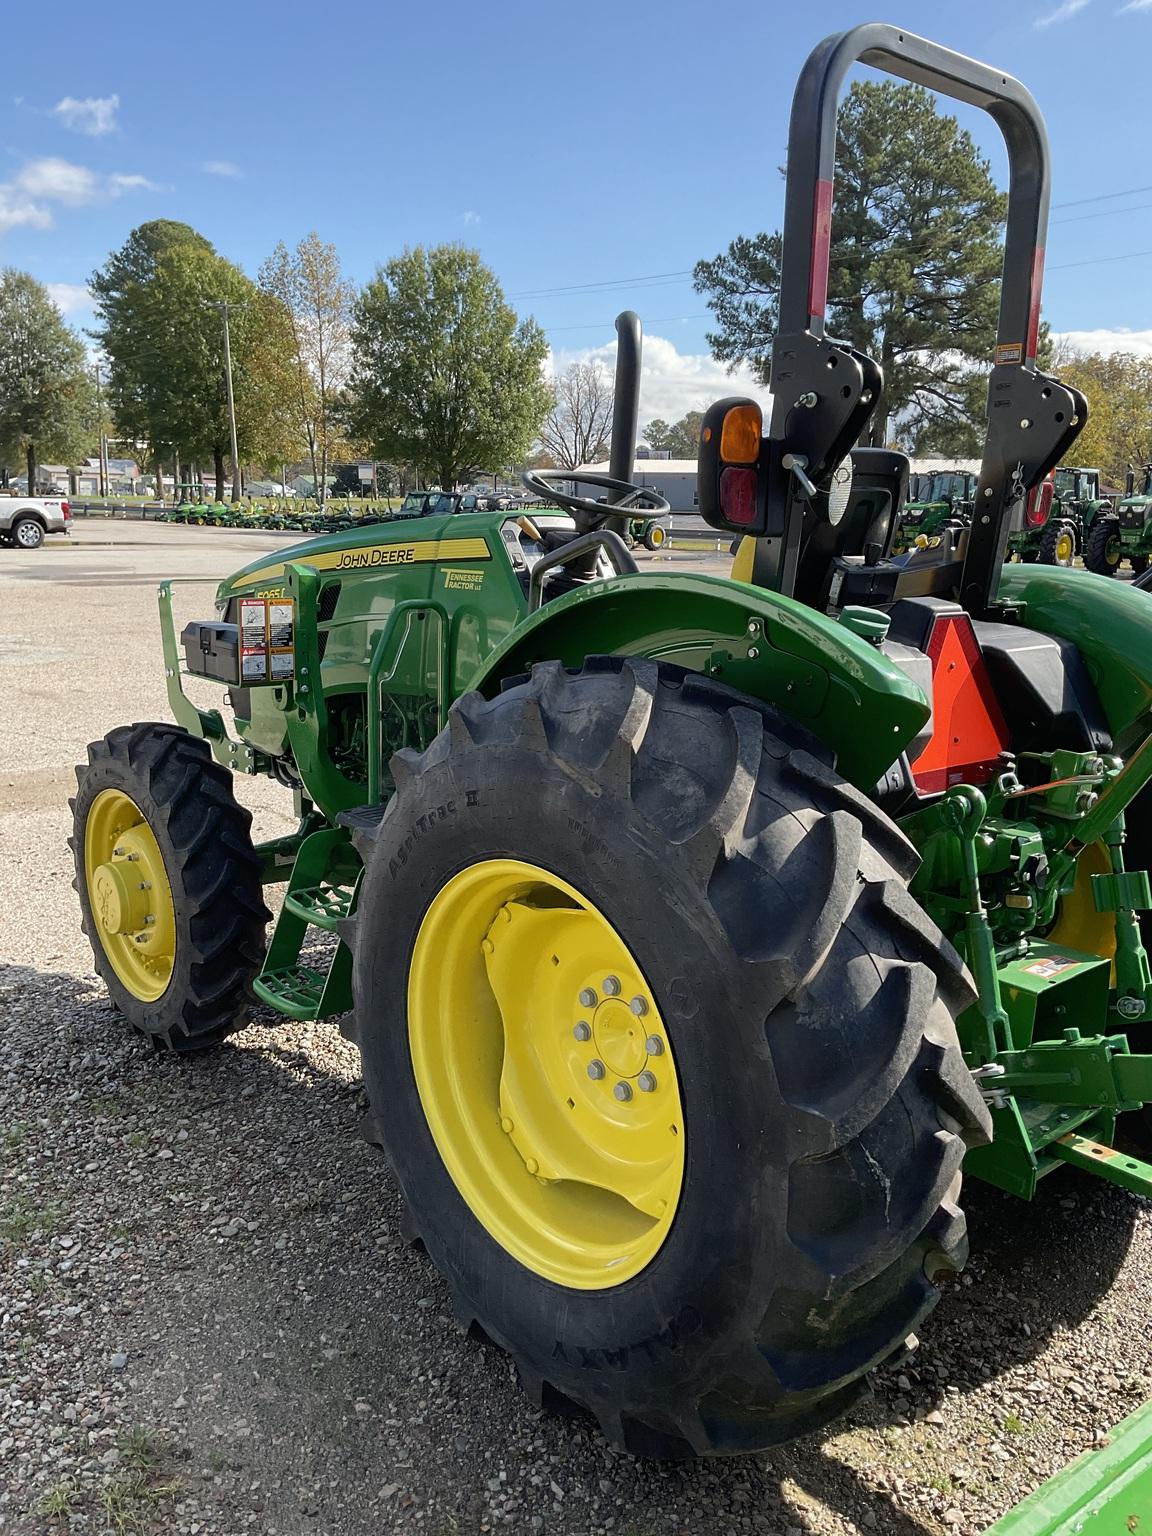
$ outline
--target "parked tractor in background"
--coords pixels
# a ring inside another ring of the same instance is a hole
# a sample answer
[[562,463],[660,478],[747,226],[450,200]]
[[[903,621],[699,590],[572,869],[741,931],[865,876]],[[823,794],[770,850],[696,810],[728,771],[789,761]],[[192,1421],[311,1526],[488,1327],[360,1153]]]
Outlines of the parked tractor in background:
[[1112,510],[1112,501],[1101,493],[1100,470],[1093,468],[1061,466],[1024,502],[1022,519],[1009,535],[1007,553],[1026,563],[1036,562],[1071,567],[1077,555],[1081,555],[1087,568],[1099,574],[1112,574],[1102,567],[1109,549],[1110,533],[1105,525]]
[[[73,801],[76,886],[97,969],[124,1018],[162,1050],[211,1047],[243,1024],[254,1001],[284,1018],[341,1020],[359,1047],[373,1124],[407,1204],[407,1230],[445,1274],[458,1317],[510,1352],[535,1402],[588,1408],[613,1444],[645,1456],[751,1452],[820,1427],[852,1403],[872,1366],[898,1355],[967,1253],[960,1167],[1023,1199],[1067,1164],[1148,1195],[1152,1166],[1112,1149],[1117,1116],[1152,1101],[1152,977],[1139,919],[1152,904],[1148,874],[1126,862],[1126,814],[1152,783],[1152,611],[1142,591],[1039,563],[1004,565],[1009,519],[1071,447],[1088,411],[1083,395],[1035,368],[1050,175],[1045,127],[1030,93],[1007,74],[877,23],[828,38],[805,64],[792,106],[771,423],[749,398],[715,403],[702,422],[697,495],[707,524],[742,541],[731,580],[673,569],[641,575],[623,539],[629,520],[667,513],[666,500],[632,481],[639,398],[639,321],[620,317],[610,475],[539,471],[524,476],[541,509],[436,513],[333,534],[260,557],[219,585],[215,614],[175,629],[170,582],[159,591],[165,672],[174,720],[120,726],[90,746]],[[970,524],[894,555],[909,469],[901,453],[856,447],[882,396],[881,366],[825,329],[838,95],[857,61],[986,108],[1003,130],[1011,169],[1000,312],[983,459]],[[232,785],[235,773],[267,776],[295,797],[296,832],[256,846]],[[185,673],[224,687],[227,708],[204,708],[184,691]],[[285,887],[271,936],[263,886]]]
[[944,528],[951,528],[958,531],[968,525],[974,504],[978,477],[975,473],[958,470],[946,470],[918,476],[914,497],[904,506],[893,551],[899,553],[908,548],[919,538],[927,540],[937,537]]
[[[1116,522],[1115,537],[1119,545],[1119,556],[1113,568],[1101,574],[1114,574],[1122,559],[1127,559],[1135,575],[1139,577],[1147,571],[1152,553],[1152,464],[1145,464],[1141,470],[1138,491],[1136,472],[1129,467],[1126,477],[1125,494],[1116,508],[1115,516]],[[1109,554],[1115,554],[1115,549],[1110,549]]]

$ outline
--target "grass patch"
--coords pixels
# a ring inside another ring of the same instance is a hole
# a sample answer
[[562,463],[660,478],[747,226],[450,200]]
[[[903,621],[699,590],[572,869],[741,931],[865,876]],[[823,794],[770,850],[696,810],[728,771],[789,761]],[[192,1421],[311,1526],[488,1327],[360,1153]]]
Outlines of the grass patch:
[[162,1516],[162,1505],[181,1491],[180,1479],[152,1480],[146,1472],[137,1472],[128,1476],[119,1478],[100,1491],[100,1502],[107,1524],[117,1536],[148,1536],[157,1529],[157,1522]]
[[79,1498],[79,1492],[75,1484],[70,1480],[65,1480],[51,1487],[34,1506],[33,1514],[47,1519],[66,1517],[73,1511]]
[[16,1152],[22,1147],[27,1135],[27,1127],[21,1123],[16,1123],[0,1131],[0,1153],[10,1155]]
[[148,1471],[155,1465],[159,1455],[159,1438],[156,1432],[135,1424],[124,1434],[120,1436],[117,1442],[122,1464],[137,1472]]
[[0,1206],[0,1240],[14,1244],[22,1242],[34,1234],[50,1235],[60,1229],[67,1213],[64,1207],[50,1204],[38,1206],[23,1195],[17,1195]]

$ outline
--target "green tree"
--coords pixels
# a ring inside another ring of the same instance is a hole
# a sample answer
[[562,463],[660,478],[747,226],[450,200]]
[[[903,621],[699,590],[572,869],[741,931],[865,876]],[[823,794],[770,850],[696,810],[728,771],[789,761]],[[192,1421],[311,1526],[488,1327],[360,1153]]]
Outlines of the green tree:
[[1122,353],[1077,356],[1060,366],[1060,379],[1085,393],[1089,408],[1087,423],[1071,450],[1071,457],[1078,464],[1100,468],[1107,480],[1121,485],[1128,464],[1137,468],[1152,461],[1152,357]]
[[349,330],[355,293],[352,285],[343,278],[336,246],[325,243],[314,230],[291,253],[281,241],[259,270],[259,286],[281,304],[286,315],[292,390],[291,399],[299,431],[306,442],[321,503],[325,498],[329,466],[346,447],[339,405],[351,365]]
[[643,430],[643,439],[653,451],[668,453],[671,458],[696,460],[698,456],[700,436],[703,420],[703,412],[691,411],[671,426],[661,418],[653,419]]
[[85,349],[79,338],[67,327],[44,287],[27,273],[8,267],[0,272],[0,450],[9,463],[24,459],[30,495],[35,493],[37,467],[45,456],[71,461],[83,455],[89,446],[88,434],[93,418],[93,383],[87,368]]
[[349,427],[380,458],[415,465],[436,475],[445,490],[481,470],[501,467],[525,455],[553,403],[542,369],[547,349],[543,333],[533,320],[518,321],[495,277],[475,252],[454,244],[408,250],[379,269],[355,302],[352,335],[355,359],[350,389]]
[[[884,444],[890,419],[901,442],[913,441],[926,429],[973,420],[972,371],[989,364],[995,339],[1005,199],[992,180],[989,164],[954,117],[937,114],[932,95],[921,86],[857,81],[840,107],[833,233],[829,275],[828,332],[876,358],[885,372],[884,407],[873,419],[869,441]],[[730,363],[749,362],[767,382],[772,338],[776,326],[781,244],[780,233],[738,238],[718,257],[696,263],[694,283],[706,295],[718,326],[708,338],[717,356]]]
[[138,226],[88,282],[100,324],[93,333],[108,362],[108,402],[122,433],[150,446],[157,459],[157,486],[160,482],[161,455],[185,444],[174,432],[169,371],[178,364],[152,330],[156,318],[151,298],[161,262],[175,249],[185,245],[211,253],[214,247],[188,224],[170,220],[153,220]]
[[291,382],[286,372],[287,318],[281,304],[260,292],[238,267],[218,254],[208,241],[183,223],[156,221],[139,227],[91,280],[101,325],[94,333],[109,363],[109,401],[123,432],[148,442],[157,456],[174,451],[182,465],[210,459],[214,466],[217,500],[223,500],[226,459],[230,446],[221,300],[238,307],[230,313],[230,335],[240,459],[275,465],[295,454],[296,440],[288,430],[282,405]]

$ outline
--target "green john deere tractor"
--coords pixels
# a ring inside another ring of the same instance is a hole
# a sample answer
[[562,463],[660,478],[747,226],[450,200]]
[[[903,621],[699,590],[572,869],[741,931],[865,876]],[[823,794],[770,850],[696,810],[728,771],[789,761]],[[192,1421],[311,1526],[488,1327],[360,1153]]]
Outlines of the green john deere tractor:
[[[853,1401],[869,1368],[899,1352],[966,1253],[961,1168],[1023,1198],[1066,1164],[1148,1194],[1152,1167],[1113,1148],[1116,1117],[1152,1099],[1152,978],[1139,920],[1151,902],[1148,875],[1126,863],[1125,815],[1152,778],[1152,622],[1144,593],[1052,565],[1003,564],[1010,516],[1067,452],[1086,417],[1083,397],[1034,366],[1050,176],[1045,130],[1032,96],[1011,76],[877,23],[828,38],[805,64],[792,109],[772,422],[748,399],[720,401],[702,425],[698,502],[711,527],[742,539],[732,580],[676,570],[639,575],[620,530],[667,504],[633,483],[640,326],[622,316],[611,472],[575,495],[568,472],[526,475],[541,510],[437,514],[324,536],[253,562],[220,585],[215,615],[175,632],[170,582],[159,589],[171,722],[123,725],[89,748],[73,804],[76,884],[97,967],[123,1016],[160,1048],[184,1053],[213,1045],[243,1024],[255,1000],[289,1019],[340,1018],[360,1049],[375,1122],[419,1237],[451,1288],[459,1316],[508,1350],[536,1400],[583,1404],[615,1445],[661,1457],[752,1451],[822,1425]],[[878,364],[825,331],[837,96],[857,60],[987,108],[1004,132],[1012,171],[992,407],[970,526],[893,556],[909,461],[857,445],[884,388]],[[298,831],[256,847],[231,785],[235,773],[269,775],[295,796]],[[222,684],[228,708],[201,708],[184,693],[184,672]],[[284,888],[270,937],[263,888]]]
[[905,504],[893,546],[893,553],[901,553],[918,539],[927,540],[937,537],[943,529],[961,529],[968,525],[974,503],[978,476],[967,471],[946,470],[920,476],[915,495]]
[[1021,512],[1013,520],[1008,541],[1008,554],[1024,561],[1072,567],[1076,555],[1082,555],[1087,568],[1097,574],[1112,575],[1116,566],[1108,567],[1113,545],[1112,501],[1101,493],[1099,469],[1061,466],[1030,492]]
[[1125,495],[1116,507],[1113,535],[1116,544],[1108,551],[1115,558],[1110,568],[1100,574],[1115,574],[1122,560],[1127,558],[1135,575],[1140,578],[1148,569],[1152,552],[1152,463],[1142,467],[1137,491],[1137,475],[1130,467],[1126,477]]

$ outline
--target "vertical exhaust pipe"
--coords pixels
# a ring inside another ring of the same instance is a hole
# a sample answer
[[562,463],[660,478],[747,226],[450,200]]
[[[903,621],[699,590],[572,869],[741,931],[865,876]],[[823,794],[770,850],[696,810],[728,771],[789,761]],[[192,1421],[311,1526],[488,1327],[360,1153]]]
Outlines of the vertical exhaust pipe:
[[[633,478],[638,425],[642,348],[642,324],[635,311],[627,310],[617,316],[615,323],[618,337],[618,347],[615,371],[613,417],[609,472],[614,479],[630,482]],[[612,518],[604,526],[622,535],[626,532],[626,518]],[[610,504],[619,498],[617,493],[609,493],[608,500]]]

